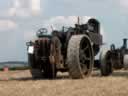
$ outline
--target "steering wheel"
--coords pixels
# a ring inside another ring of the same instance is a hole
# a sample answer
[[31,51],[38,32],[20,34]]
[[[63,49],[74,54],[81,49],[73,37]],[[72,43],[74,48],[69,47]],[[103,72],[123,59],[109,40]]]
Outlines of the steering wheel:
[[37,36],[42,36],[43,35],[48,33],[46,32],[48,32],[46,28],[40,28],[37,32]]

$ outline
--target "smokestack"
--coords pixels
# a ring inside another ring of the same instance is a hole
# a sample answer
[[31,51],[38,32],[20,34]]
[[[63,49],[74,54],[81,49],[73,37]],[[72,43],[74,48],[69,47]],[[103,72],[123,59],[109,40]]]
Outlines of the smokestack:
[[80,17],[78,16],[77,20],[78,18],[78,25],[80,25]]
[[126,49],[127,49],[127,41],[128,39],[126,38],[124,38],[123,41],[123,48]]

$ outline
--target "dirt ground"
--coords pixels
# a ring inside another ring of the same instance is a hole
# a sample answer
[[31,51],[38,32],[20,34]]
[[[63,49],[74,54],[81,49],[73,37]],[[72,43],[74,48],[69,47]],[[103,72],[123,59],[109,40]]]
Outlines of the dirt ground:
[[29,70],[25,70],[23,71],[14,71],[4,72],[0,72],[0,96],[128,96],[128,71],[119,71],[115,72],[112,76],[106,77],[101,77],[98,71],[94,72],[92,76],[84,79],[82,80],[73,80],[69,77],[68,73],[58,73],[58,75],[57,79],[53,80],[33,80],[30,75]]

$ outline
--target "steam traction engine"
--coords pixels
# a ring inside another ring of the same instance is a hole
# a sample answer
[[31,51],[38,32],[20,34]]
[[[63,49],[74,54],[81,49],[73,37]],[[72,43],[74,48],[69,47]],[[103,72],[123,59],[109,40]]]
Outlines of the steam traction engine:
[[100,56],[101,68],[101,75],[106,76],[110,76],[108,75],[112,74],[113,70],[115,69],[115,70],[124,68],[127,69],[128,69],[128,54],[127,41],[128,39],[124,38],[123,41],[123,46],[120,48],[115,48],[115,45],[113,44],[111,45],[110,50],[104,50],[102,51]]
[[57,30],[53,30],[51,34],[49,36],[47,33],[47,29],[43,28],[40,29],[37,33],[38,40],[37,38],[35,41],[27,43],[28,49],[28,61],[31,68],[30,70],[33,77],[34,78],[55,78],[58,71],[65,72],[67,72],[68,71],[70,76],[75,79],[82,78],[91,74],[93,68],[94,62],[94,57],[96,56],[100,49],[100,45],[102,44],[102,37],[100,33],[100,24],[96,19],[90,18],[86,24],[75,24],[75,27],[71,27],[67,28],[63,27],[61,31]]

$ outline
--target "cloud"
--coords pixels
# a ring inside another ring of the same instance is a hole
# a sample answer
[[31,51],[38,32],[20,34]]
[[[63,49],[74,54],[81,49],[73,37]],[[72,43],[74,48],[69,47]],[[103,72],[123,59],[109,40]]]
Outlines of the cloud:
[[18,9],[17,11],[17,8],[10,8],[9,11],[9,16],[15,16],[26,17],[30,16],[29,12],[24,9]]
[[[48,29],[48,33],[50,34],[52,30],[51,25],[55,31],[56,29],[59,30],[61,30],[63,26],[67,27],[71,27],[69,26],[74,27],[74,23],[75,25],[78,21],[77,17],[79,16],[54,16],[56,17],[52,17],[48,19],[47,19],[42,23],[41,28],[43,25],[43,28],[47,28]],[[24,34],[24,40],[27,41],[32,40],[36,38],[36,32],[33,30],[27,30],[29,31],[25,31]],[[92,18],[88,16],[82,16],[81,15],[80,20],[81,25],[82,23],[86,23],[88,20],[88,19]],[[37,30],[39,29],[34,29]]]
[[124,12],[128,12],[128,0],[119,0],[120,5]]
[[[44,27],[48,28],[49,32],[51,32],[52,31],[51,26],[53,26],[53,29],[61,29],[63,25],[64,26],[68,26],[66,27],[70,26],[74,27],[74,24],[76,24],[78,20],[77,17],[78,16],[55,16],[57,17],[53,17],[50,19],[45,21],[44,26]],[[83,24],[87,23],[90,18],[96,18],[92,16],[80,16],[80,23]],[[107,36],[106,35],[103,27],[101,23],[100,29],[101,33],[101,34],[103,37],[103,42],[106,42]]]
[[8,14],[9,12],[9,16],[16,16],[25,17],[34,16],[38,16],[40,13],[41,8],[40,7],[40,0],[13,0],[12,2],[12,6],[13,7],[9,8]]
[[13,29],[17,27],[17,25],[14,21],[10,20],[2,20],[4,19],[0,20],[0,31]]
[[[46,19],[43,26],[49,29],[51,33],[52,29],[51,31],[51,27],[52,25],[53,29],[60,29],[64,26],[68,26],[67,27],[69,26],[74,27],[74,23],[75,25],[78,21],[78,20],[77,16],[55,16],[57,17],[53,17],[47,20]],[[86,23],[88,20],[87,19],[91,18],[86,16],[82,16],[81,15],[80,20],[81,18],[80,23]]]
[[13,0],[12,3],[12,7],[10,8],[8,14],[9,12],[9,16],[17,16],[26,17],[30,15],[28,11],[30,10],[28,10],[29,8],[30,7],[26,6],[25,5],[26,2],[26,5],[29,5],[27,4],[28,2],[27,3],[28,0],[25,1],[25,0],[20,1],[22,0]]
[[128,8],[128,0],[120,0],[120,3],[122,7],[127,8]]
[[55,16],[57,17],[53,17],[47,20],[45,20],[43,26],[47,28],[49,31],[47,32],[51,32],[52,31],[51,26],[52,26],[54,30],[57,29],[61,29],[63,25],[64,27],[64,25],[67,26],[73,26],[74,23],[76,23],[76,17],[74,16],[67,16],[69,17],[63,16]]
[[32,11],[32,15],[39,15],[40,13],[41,8],[40,5],[41,7],[40,0],[31,0],[31,3],[30,3]]

